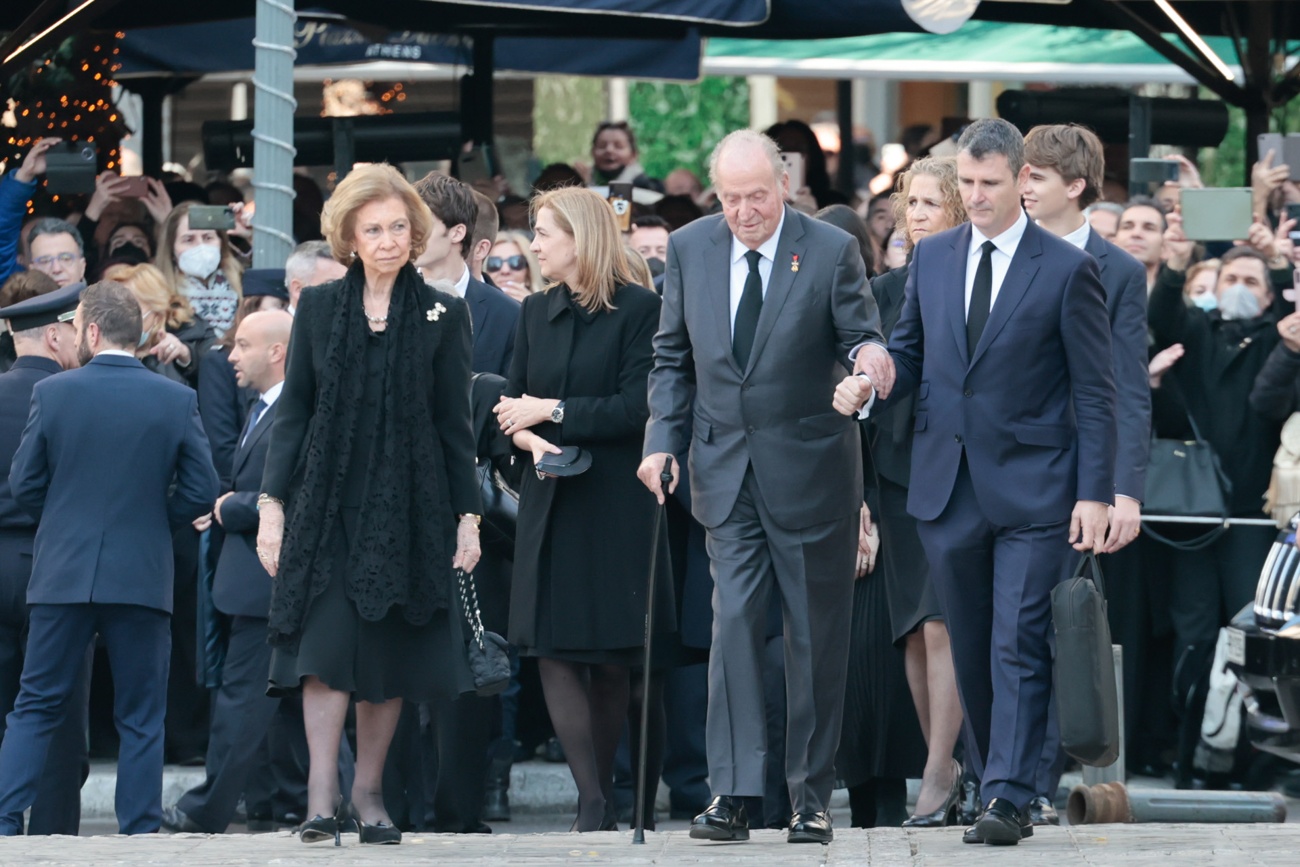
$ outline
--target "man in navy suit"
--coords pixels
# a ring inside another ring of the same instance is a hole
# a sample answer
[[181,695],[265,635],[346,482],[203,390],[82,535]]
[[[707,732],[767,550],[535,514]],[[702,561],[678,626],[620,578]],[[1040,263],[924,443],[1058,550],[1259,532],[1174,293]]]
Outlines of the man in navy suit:
[[272,579],[256,556],[257,513],[256,500],[260,490],[270,431],[283,382],[285,362],[293,317],[283,310],[251,313],[240,322],[229,357],[239,385],[258,394],[235,448],[231,486],[217,500],[205,522],[219,524],[226,534],[211,589],[214,607],[231,621],[221,685],[215,695],[204,783],[186,792],[175,806],[163,810],[163,827],[173,831],[220,833],[226,830],[246,789],[250,806],[270,801],[272,792],[251,792],[260,749],[281,701],[265,695],[272,651],[266,639]]
[[[1119,555],[1139,534],[1151,432],[1151,395],[1147,372],[1148,350],[1146,272],[1142,264],[1092,229],[1083,211],[1099,198],[1104,176],[1104,154],[1101,142],[1090,129],[1074,125],[1035,126],[1025,137],[1025,162],[1020,177],[1020,189],[1027,214],[1043,228],[1091,254],[1098,263],[1110,318],[1114,373],[1118,402],[1118,445],[1115,476],[1115,499],[1106,540],[1100,551],[1110,556],[1103,565],[1106,576],[1119,581],[1107,581],[1108,589],[1141,587],[1144,578],[1136,546]],[[1038,795],[1029,807],[1034,824],[1060,824],[1052,800],[1058,787],[1065,756],[1060,748],[1053,701],[1046,750],[1040,763]],[[1126,669],[1136,672],[1138,659],[1125,657]],[[1125,694],[1136,698],[1136,679]]]
[[[1050,592],[1067,574],[1070,542],[1078,550],[1102,549],[1114,494],[1116,419],[1110,324],[1095,259],[1029,221],[1021,206],[1016,179],[1023,164],[1023,138],[1006,120],[975,121],[958,140],[959,185],[971,223],[922,240],[914,251],[900,320],[891,336],[890,350],[897,367],[897,384],[884,403],[915,391],[917,398],[909,510],[916,518],[949,632],[973,764],[987,805],[964,841],[1011,845],[1032,834],[1027,808],[1037,793],[1037,770],[1046,735],[1051,691]],[[847,415],[876,399],[870,379],[854,375],[838,386],[834,406]]]
[[218,490],[210,450],[199,419],[194,391],[149,372],[133,355],[141,330],[141,312],[132,292],[120,284],[104,281],[85,289],[75,315],[77,356],[83,368],[36,383],[26,429],[11,466],[9,481],[14,501],[39,521],[27,598],[31,611],[28,643],[20,690],[0,751],[0,835],[18,834],[22,813],[35,799],[53,733],[63,721],[90,640],[98,633],[106,645],[114,684],[114,715],[121,741],[115,806],[121,834],[155,833],[160,825],[164,720],[169,659],[173,576],[172,532],[207,511]]
[[520,305],[500,290],[473,278],[467,262],[475,243],[474,228],[477,220],[479,207],[469,186],[444,174],[433,172],[416,183],[417,190],[434,215],[433,228],[424,253],[415,262],[426,282],[445,281],[451,284],[455,293],[466,299],[471,311],[473,334],[472,370],[506,376],[512,358]]
[[[8,466],[18,447],[36,383],[52,375],[78,366],[72,317],[85,283],[75,283],[0,310],[0,317],[8,322],[17,358],[11,369],[0,377],[0,466]],[[27,593],[37,522],[13,500],[6,475],[0,479],[0,739],[4,731],[3,719],[13,708],[19,689],[28,629]],[[75,835],[79,832],[80,789],[89,770],[86,739],[89,668],[88,663],[79,676],[67,716],[53,736],[52,747],[32,808],[27,834]]]

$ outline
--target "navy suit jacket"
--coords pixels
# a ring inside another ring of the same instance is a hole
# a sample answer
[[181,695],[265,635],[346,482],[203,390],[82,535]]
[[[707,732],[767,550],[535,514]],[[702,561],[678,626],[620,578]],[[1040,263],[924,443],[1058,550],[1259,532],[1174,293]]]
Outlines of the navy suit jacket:
[[1151,429],[1151,392],[1148,376],[1148,339],[1146,273],[1144,267],[1128,253],[1090,229],[1084,249],[1098,261],[1110,319],[1115,383],[1117,391],[1118,444],[1115,471],[1115,493],[1140,501],[1144,499],[1146,473],[1149,460]]
[[233,459],[231,493],[221,504],[221,525],[226,534],[213,581],[212,594],[214,605],[221,613],[234,616],[267,618],[269,610],[272,579],[256,556],[256,539],[258,527],[257,498],[261,488],[272,424],[278,404],[278,399],[261,416],[243,444],[236,448]]
[[473,333],[472,371],[485,372],[508,377],[520,313],[521,305],[499,289],[476,280],[471,276],[466,289],[465,299],[471,312]]
[[966,334],[965,277],[971,230],[969,223],[922,240],[916,247],[909,271],[902,314],[888,344],[899,374],[894,391],[881,408],[915,391],[916,402],[909,512],[921,520],[936,520],[950,500],[964,451],[980,505],[988,521],[1006,527],[1066,521],[1078,499],[1113,503],[1116,442],[1116,403],[1109,320],[1096,259],[1029,221],[977,346],[968,354]]
[[[17,359],[9,371],[0,376],[0,466],[7,466],[18,448],[31,404],[33,387],[40,381],[63,370],[56,361],[36,356],[24,356]],[[0,531],[24,530],[35,533],[36,522],[30,514],[15,502],[10,492],[8,475],[0,479]]]
[[28,604],[132,604],[171,612],[173,589],[172,530],[209,511],[218,489],[208,442],[200,422],[194,390],[150,372],[136,358],[100,354],[81,369],[45,379],[34,387],[29,418],[10,470],[10,488],[15,501],[38,520]]

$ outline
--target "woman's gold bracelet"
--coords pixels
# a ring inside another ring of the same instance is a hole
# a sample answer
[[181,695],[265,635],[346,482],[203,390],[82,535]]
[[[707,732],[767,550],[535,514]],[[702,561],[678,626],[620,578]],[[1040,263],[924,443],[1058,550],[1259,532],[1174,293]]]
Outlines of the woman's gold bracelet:
[[259,511],[261,510],[263,506],[274,503],[283,509],[285,503],[280,499],[265,493],[260,493],[256,501],[256,506]]

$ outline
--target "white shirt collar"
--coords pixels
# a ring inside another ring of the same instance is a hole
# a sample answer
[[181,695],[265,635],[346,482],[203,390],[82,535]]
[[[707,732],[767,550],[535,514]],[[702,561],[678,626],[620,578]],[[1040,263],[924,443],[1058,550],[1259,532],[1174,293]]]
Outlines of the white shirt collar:
[[1084,219],[1082,225],[1077,229],[1063,236],[1062,239],[1072,244],[1080,249],[1085,249],[1087,243],[1090,235],[1090,226],[1088,220]]
[[[774,263],[775,255],[785,218],[785,208],[783,204],[781,218],[773,234],[756,249],[761,256]],[[732,263],[734,264],[740,261],[748,251],[748,247],[733,234],[732,253]]]
[[280,395],[285,381],[281,380],[259,396],[261,400],[268,408],[274,404]]
[[136,358],[135,354],[124,350],[114,349],[104,349],[96,353],[96,356],[103,355],[113,355],[131,358]]
[[980,248],[985,241],[991,240],[998,251],[1002,252],[1009,257],[1013,257],[1015,252],[1028,224],[1028,218],[1022,207],[1014,224],[993,239],[988,237],[972,224],[972,235],[970,251],[967,255],[974,255]]
[[466,265],[461,276],[456,282],[453,287],[456,294],[462,298],[465,298],[470,278],[471,277],[468,265]]

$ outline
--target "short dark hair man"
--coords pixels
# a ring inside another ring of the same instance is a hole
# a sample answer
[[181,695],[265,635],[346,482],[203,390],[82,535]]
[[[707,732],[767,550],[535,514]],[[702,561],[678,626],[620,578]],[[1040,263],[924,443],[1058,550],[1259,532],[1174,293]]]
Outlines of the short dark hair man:
[[1141,263],[1146,271],[1148,293],[1154,288],[1164,257],[1164,233],[1167,227],[1167,218],[1159,203],[1150,197],[1138,196],[1126,202],[1117,227],[1114,243]]
[[21,688],[0,749],[0,835],[18,834],[23,811],[33,802],[53,733],[68,712],[68,699],[83,663],[84,650],[96,633],[106,642],[114,684],[114,712],[121,740],[116,809],[121,834],[155,833],[160,827],[164,720],[169,662],[173,577],[172,532],[207,511],[217,493],[217,481],[193,390],[149,372],[133,355],[141,332],[140,308],[129,288],[107,280],[85,289],[74,317],[81,368],[36,383],[26,428],[13,460],[9,481],[14,502],[38,520],[28,594],[30,628]]
[[[884,407],[914,391],[918,395],[908,511],[916,517],[931,576],[951,638],[953,661],[972,746],[967,758],[981,781],[986,809],[962,839],[971,843],[1014,844],[1033,833],[1027,809],[1037,793],[1038,767],[1046,739],[1052,678],[1050,591],[1069,574],[1071,541],[1078,551],[1102,548],[1114,491],[1116,416],[1109,317],[1095,259],[1029,221],[1021,206],[1017,177],[1025,160],[1022,135],[1004,119],[982,119],[970,124],[958,140],[958,187],[971,222],[921,240],[914,249],[901,317],[891,335],[890,350],[898,369],[897,387],[884,400]],[[870,397],[870,385],[850,376],[837,389],[835,408],[849,415]]]
[[470,308],[473,322],[473,354],[472,367],[474,371],[507,375],[512,355],[520,305],[501,291],[474,278],[465,260],[474,247],[473,231],[478,218],[478,207],[472,190],[466,183],[433,171],[417,182],[416,189],[434,215],[434,225],[425,251],[415,263],[426,282],[446,281],[455,293],[465,298]]
[[478,209],[478,215],[473,228],[471,254],[467,263],[474,279],[485,282],[483,272],[484,264],[500,230],[500,217],[496,205],[485,195],[477,190],[472,190]]
[[62,287],[84,281],[86,261],[83,241],[76,227],[61,219],[47,217],[39,220],[27,230],[27,248],[29,252],[29,266],[50,276]]

